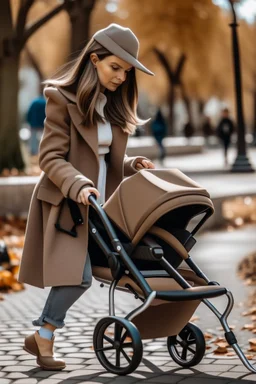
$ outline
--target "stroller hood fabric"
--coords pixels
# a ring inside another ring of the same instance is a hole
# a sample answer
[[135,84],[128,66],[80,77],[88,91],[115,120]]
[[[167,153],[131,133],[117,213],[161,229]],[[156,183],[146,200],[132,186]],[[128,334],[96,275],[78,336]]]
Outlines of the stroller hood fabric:
[[128,178],[124,179],[116,190],[104,205],[104,210],[110,218],[117,226],[133,243],[137,243],[151,226],[164,214],[174,209],[184,206],[198,205],[202,211],[209,207],[214,210],[209,194],[205,189],[177,169],[164,170],[160,169],[156,170],[143,170]]

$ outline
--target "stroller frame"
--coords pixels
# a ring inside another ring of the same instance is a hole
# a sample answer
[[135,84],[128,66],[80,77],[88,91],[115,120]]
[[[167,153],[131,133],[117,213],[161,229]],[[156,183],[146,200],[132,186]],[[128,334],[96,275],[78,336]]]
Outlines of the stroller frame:
[[[123,288],[127,293],[127,290],[134,294],[136,299],[140,299],[143,303],[138,307],[125,316],[124,321],[130,321],[149,307],[154,299],[159,298],[160,300],[177,301],[200,300],[215,314],[224,330],[227,343],[231,346],[245,367],[251,372],[256,373],[256,369],[250,363],[237,343],[235,335],[228,325],[227,319],[234,305],[234,301],[232,293],[225,288],[219,286],[219,283],[211,281],[207,277],[189,256],[185,261],[189,267],[195,274],[206,282],[207,292],[192,292],[186,290],[192,287],[186,280],[163,256],[159,259],[158,255],[154,260],[159,262],[165,271],[164,275],[160,272],[159,277],[163,276],[168,276],[174,279],[185,291],[170,291],[160,292],[152,290],[145,278],[151,276],[140,271],[126,252],[113,227],[106,213],[96,200],[95,195],[91,194],[89,197],[89,202],[99,217],[106,231],[114,250],[112,251],[100,234],[91,219],[89,219],[89,230],[92,237],[106,256],[113,278],[112,282],[101,279],[97,279],[104,283],[110,284],[109,293],[109,316],[115,318],[115,311],[114,296],[116,288],[122,291],[121,287],[117,287],[119,280],[124,274],[133,277],[144,295],[144,299],[131,287]],[[223,314],[207,299],[224,295],[227,297],[227,304]],[[199,230],[204,223],[213,213],[210,208],[206,208],[205,214],[191,232],[192,237]],[[130,373],[136,369],[140,362],[126,371],[118,369],[111,369],[99,359],[102,365],[111,372],[121,375]],[[122,262],[128,270],[122,271],[119,269],[120,264],[118,260]],[[158,274],[152,274],[155,278]]]

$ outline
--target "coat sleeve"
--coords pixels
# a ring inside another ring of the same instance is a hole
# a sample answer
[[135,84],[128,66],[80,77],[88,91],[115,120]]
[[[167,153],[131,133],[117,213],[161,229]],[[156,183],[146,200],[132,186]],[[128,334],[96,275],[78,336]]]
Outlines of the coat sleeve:
[[39,167],[45,172],[49,178],[61,191],[65,197],[69,197],[73,200],[77,201],[78,194],[81,189],[86,186],[94,186],[93,182],[82,174],[66,160],[68,155],[70,144],[70,120],[67,108],[68,101],[58,90],[57,88],[51,87],[47,87],[44,92],[46,99],[47,97],[46,110],[46,118],[44,124],[44,130],[42,139],[40,143],[39,152]]
[[139,161],[140,162],[145,159],[146,160],[150,160],[147,158],[142,156],[138,156],[130,157],[125,154],[124,161],[124,175],[125,177],[130,176],[138,172],[138,170],[136,169],[136,165]]

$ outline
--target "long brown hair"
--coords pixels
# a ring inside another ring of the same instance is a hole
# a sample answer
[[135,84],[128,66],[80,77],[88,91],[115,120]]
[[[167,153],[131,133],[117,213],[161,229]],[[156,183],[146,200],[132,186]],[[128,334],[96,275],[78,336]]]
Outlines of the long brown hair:
[[[95,105],[100,92],[100,84],[97,73],[91,61],[90,56],[93,52],[97,54],[100,60],[112,54],[92,38],[77,58],[64,65],[52,78],[45,81],[45,84],[72,90],[77,95],[77,105],[80,112],[84,117],[84,124],[88,126],[92,126],[102,119],[95,109]],[[106,119],[112,124],[119,126],[125,131],[131,134],[135,131],[137,125],[142,125],[147,121],[138,118],[137,113],[138,93],[137,84],[134,67],[127,74],[126,80],[119,86],[114,93],[106,89],[104,93],[107,97],[107,102],[104,111]]]

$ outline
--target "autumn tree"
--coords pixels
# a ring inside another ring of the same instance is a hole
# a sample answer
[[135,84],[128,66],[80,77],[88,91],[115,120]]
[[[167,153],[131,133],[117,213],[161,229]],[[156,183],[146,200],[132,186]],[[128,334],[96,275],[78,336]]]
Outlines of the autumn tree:
[[65,0],[38,20],[30,25],[26,25],[27,15],[35,0],[21,0],[19,10],[14,24],[11,12],[11,4],[9,0],[4,0],[1,2],[0,23],[0,155],[0,171],[6,168],[16,168],[20,170],[24,169],[24,164],[21,153],[19,139],[18,104],[17,100],[19,87],[18,78],[19,61],[21,52],[29,38],[45,23],[60,12],[65,6]]
[[[140,57],[144,64],[157,74],[153,79],[138,73],[138,78],[140,86],[148,96],[152,103],[160,105],[167,102],[170,94],[170,84],[167,73],[154,50],[156,48],[162,53],[174,69],[183,53],[187,58],[182,77],[183,84],[186,88],[186,93],[190,99],[206,102],[210,97],[214,96],[233,104],[234,97],[231,41],[230,26],[230,15],[225,13],[210,0],[160,0],[156,1],[140,0],[120,0],[115,15],[115,21],[131,28],[138,37],[141,43]],[[245,102],[247,106],[247,115],[252,116],[252,94],[250,85],[253,81],[253,76],[255,69],[256,52],[253,34],[255,35],[255,27],[249,25],[244,21],[239,21],[240,26],[239,33],[241,40],[241,53]]]

